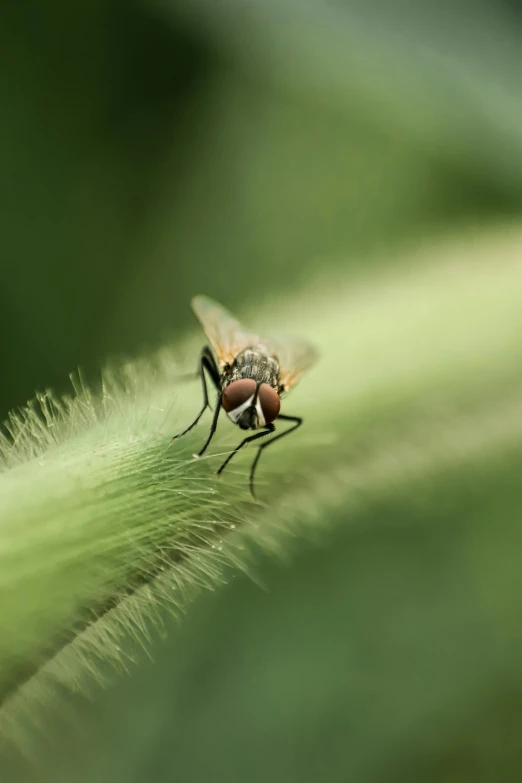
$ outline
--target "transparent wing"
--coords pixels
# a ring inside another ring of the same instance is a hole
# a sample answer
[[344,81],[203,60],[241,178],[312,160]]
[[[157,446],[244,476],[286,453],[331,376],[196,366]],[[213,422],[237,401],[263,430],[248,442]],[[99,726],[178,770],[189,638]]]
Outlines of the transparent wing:
[[262,338],[261,343],[269,349],[270,354],[277,358],[279,362],[281,383],[284,387],[284,391],[289,391],[300,379],[307,370],[316,363],[319,358],[319,354],[315,347],[305,340],[289,336],[282,336],[275,338]]
[[222,368],[227,364],[232,364],[237,354],[246,348],[260,343],[260,338],[256,334],[246,331],[239,322],[223,307],[213,300],[205,296],[197,296],[192,299],[191,304],[194,312],[199,320]]

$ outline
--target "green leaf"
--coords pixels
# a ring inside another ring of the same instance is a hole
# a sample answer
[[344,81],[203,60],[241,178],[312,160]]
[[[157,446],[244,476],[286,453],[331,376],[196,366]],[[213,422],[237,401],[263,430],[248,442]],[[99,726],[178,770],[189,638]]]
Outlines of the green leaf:
[[323,356],[319,365],[284,402],[283,411],[305,416],[304,428],[263,455],[259,473],[260,505],[249,499],[246,476],[252,448],[217,481],[212,474],[238,434],[223,425],[207,458],[194,462],[191,455],[205,436],[207,419],[186,437],[170,445],[171,435],[188,423],[200,404],[199,381],[180,386],[180,354],[196,360],[199,339],[165,351],[150,361],[136,362],[107,376],[99,395],[78,387],[76,396],[61,403],[44,394],[37,405],[11,419],[12,443],[4,446],[5,471],[0,475],[0,648],[3,734],[20,741],[26,721],[41,719],[35,702],[46,704],[56,692],[56,682],[77,689],[106,676],[106,662],[127,667],[124,639],[135,636],[145,645],[163,604],[179,612],[201,587],[211,587],[224,577],[225,564],[247,567],[250,542],[284,553],[286,535],[308,529],[320,533],[326,509],[366,504],[390,485],[417,480],[446,464],[459,465],[512,447],[522,436],[522,411],[518,391],[522,370],[516,360],[522,335],[522,269],[518,261],[518,236],[454,242],[407,260],[380,278],[317,280],[290,299],[273,300],[245,322],[268,330],[272,323],[315,340]]

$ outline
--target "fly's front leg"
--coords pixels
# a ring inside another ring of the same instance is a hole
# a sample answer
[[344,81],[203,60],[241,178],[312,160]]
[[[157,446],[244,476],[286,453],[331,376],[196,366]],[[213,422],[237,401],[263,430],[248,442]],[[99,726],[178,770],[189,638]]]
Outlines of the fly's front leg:
[[201,378],[203,398],[203,404],[201,409],[196,417],[190,425],[182,432],[174,436],[172,441],[188,433],[198,422],[208,406],[209,406],[208,395],[205,373],[207,371],[216,389],[220,390],[220,375],[214,358],[208,346],[205,346],[202,351],[199,364],[198,372]]
[[250,473],[250,489],[252,497],[255,498],[254,487],[254,474],[262,452],[265,448],[287,435],[295,431],[303,423],[303,419],[301,417],[291,416],[280,414],[277,420],[281,420],[293,422],[293,425],[287,430],[279,434],[275,437],[259,446],[256,456],[253,461]]
[[253,435],[247,437],[231,452],[227,458],[220,467],[216,473],[219,476],[231,460],[238,452],[243,446],[262,437],[264,437],[271,433],[275,431],[275,427],[273,424],[269,424],[264,431],[259,432]]

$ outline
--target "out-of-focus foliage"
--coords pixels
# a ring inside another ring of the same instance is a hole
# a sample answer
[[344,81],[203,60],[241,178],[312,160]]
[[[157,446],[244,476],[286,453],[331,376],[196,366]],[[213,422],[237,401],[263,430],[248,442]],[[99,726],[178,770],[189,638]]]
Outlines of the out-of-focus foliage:
[[[391,34],[387,48],[379,49],[380,36],[366,25],[353,42],[354,19],[340,12],[330,59],[325,62],[324,43],[330,29],[332,8],[313,5],[257,4],[221,3],[219,15],[203,2],[152,6],[95,0],[71,5],[56,0],[43,6],[12,3],[2,12],[0,94],[4,108],[0,142],[2,274],[0,411],[25,402],[37,387],[63,387],[68,372],[78,366],[93,373],[108,354],[135,353],[142,347],[159,344],[189,319],[188,298],[201,289],[232,305],[241,300],[256,300],[305,278],[321,264],[368,264],[369,252],[382,258],[397,241],[462,222],[513,213],[519,201],[511,181],[492,172],[491,159],[501,158],[506,145],[498,112],[485,128],[459,81],[448,98],[448,64],[435,81],[421,58],[416,74],[435,87],[418,106],[408,82],[389,83],[389,64],[404,51]],[[482,141],[485,158],[457,155],[466,143],[465,130]],[[456,98],[470,103],[470,125],[454,113]],[[287,35],[291,47],[273,62]],[[336,92],[330,96],[324,86],[335,78]],[[300,49],[294,42],[294,29],[302,30]],[[331,61],[349,51],[352,60]],[[295,70],[306,63],[300,84]]]
[[[465,244],[475,228],[517,216],[522,198],[522,13],[509,2],[336,2],[166,0],[153,4],[53,0],[46,4],[10,2],[1,12],[0,214],[2,301],[0,312],[0,412],[25,402],[38,387],[66,388],[67,373],[79,364],[92,379],[108,356],[149,351],[190,323],[189,297],[202,291],[232,306],[253,305],[335,276],[355,277],[372,267],[377,281],[411,243],[462,231]],[[242,577],[217,595],[202,597],[181,631],[166,618],[167,642],[155,644],[155,657],[90,704],[64,693],[62,711],[48,716],[49,745],[37,749],[34,769],[17,756],[0,755],[1,781],[268,781],[510,781],[520,779],[521,674],[520,613],[519,449],[485,451],[471,464],[439,466],[419,479],[405,474],[392,490],[368,498],[363,509],[337,507],[324,515],[330,537],[295,545],[295,560],[281,568],[260,554],[256,575],[268,592]],[[505,396],[518,397],[517,371],[504,375]],[[350,336],[364,350],[365,333]]]

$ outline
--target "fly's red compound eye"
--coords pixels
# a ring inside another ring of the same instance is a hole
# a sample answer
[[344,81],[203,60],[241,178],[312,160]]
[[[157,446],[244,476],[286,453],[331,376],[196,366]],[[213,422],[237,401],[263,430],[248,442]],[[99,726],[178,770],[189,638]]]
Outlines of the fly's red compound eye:
[[272,387],[265,383],[260,386],[259,393],[259,401],[262,409],[266,424],[269,424],[275,420],[279,414],[281,405],[280,398],[276,390]]
[[233,411],[248,401],[254,395],[256,388],[256,382],[252,379],[240,379],[230,383],[222,393],[222,406],[227,413]]

